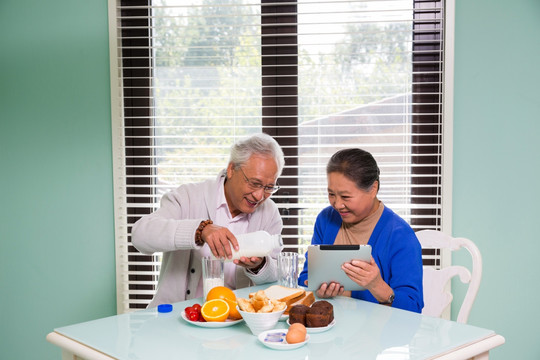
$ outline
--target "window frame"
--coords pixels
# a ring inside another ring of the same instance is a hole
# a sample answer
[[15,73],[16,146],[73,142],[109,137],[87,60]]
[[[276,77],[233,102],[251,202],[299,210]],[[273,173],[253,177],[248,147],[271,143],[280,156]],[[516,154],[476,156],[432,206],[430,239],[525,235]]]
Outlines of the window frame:
[[[136,208],[133,213],[127,211],[130,200],[126,194],[126,187],[136,187],[135,193],[148,194],[149,189],[139,188],[139,186],[152,183],[153,168],[137,168],[128,166],[130,159],[126,159],[125,152],[132,144],[121,140],[127,130],[139,135],[149,135],[151,114],[148,110],[138,109],[140,116],[148,116],[148,124],[140,129],[126,128],[125,108],[134,108],[127,104],[131,95],[126,92],[119,80],[126,81],[120,74],[123,56],[119,40],[117,18],[118,9],[116,0],[109,0],[109,19],[111,91],[111,112],[113,145],[115,229],[115,240],[117,252],[117,312],[122,313],[134,310],[123,306],[129,282],[137,279],[128,279],[126,269],[129,265],[128,257],[140,257],[140,265],[143,270],[153,269],[154,275],[134,275],[145,277],[151,276],[156,283],[160,257],[156,255],[151,256],[136,254],[130,246],[130,224],[135,218],[150,212],[151,208]],[[441,171],[441,222],[434,227],[444,232],[451,233],[452,225],[452,164],[453,95],[454,37],[455,0],[443,0],[444,4],[444,75],[442,97],[443,106],[441,168],[436,171]],[[298,122],[298,113],[288,107],[279,108],[280,101],[294,102],[297,95],[293,93],[289,99],[265,97],[263,104],[263,131],[271,135],[280,136],[286,135],[292,142],[285,145],[294,145],[295,132],[289,128],[279,129],[279,121],[285,116]],[[277,60],[270,56],[275,49],[265,46],[265,64],[268,65]],[[150,0],[117,0],[120,2],[137,3],[143,7],[138,10],[143,13]],[[150,79],[151,59],[148,54],[148,61],[140,66],[148,72],[139,77]],[[295,226],[295,217],[287,218],[288,209],[281,209],[285,224]],[[122,179],[126,179],[131,171],[137,171],[138,176],[135,183],[125,183]],[[283,174],[290,178],[298,175],[297,167],[292,166]],[[141,285],[138,291],[146,297],[153,292]],[[440,259],[441,267],[450,262],[450,258],[443,254]],[[280,21],[267,16],[266,29],[271,28],[272,21]],[[265,71],[269,74],[277,71],[268,66]],[[272,91],[269,83],[265,83],[267,91]],[[150,100],[151,94],[138,94],[138,96],[147,96]],[[293,180],[282,179],[280,183]],[[296,155],[292,152],[292,158],[296,159]],[[419,231],[423,225],[417,224]],[[283,232],[289,231],[287,225]],[[287,146],[287,150],[294,147]],[[263,0],[262,3],[271,1]],[[292,78],[287,76],[288,81]]]

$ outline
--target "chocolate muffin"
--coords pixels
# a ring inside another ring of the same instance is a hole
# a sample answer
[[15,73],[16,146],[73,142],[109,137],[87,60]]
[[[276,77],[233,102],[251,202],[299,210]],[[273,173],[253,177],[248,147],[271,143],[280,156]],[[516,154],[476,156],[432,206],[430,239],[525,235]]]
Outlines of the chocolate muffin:
[[323,327],[327,326],[331,322],[330,318],[330,314],[327,308],[321,306],[317,307],[312,306],[306,314],[306,326],[311,328],[318,327]]
[[327,301],[323,300],[319,300],[321,301],[317,301],[312,304],[311,308],[321,308],[326,310],[329,315],[329,322],[332,322],[334,319],[333,309],[333,305]]
[[309,310],[310,309],[308,306],[304,305],[295,305],[290,309],[289,314],[289,324],[298,323],[300,323],[306,326],[306,314]]

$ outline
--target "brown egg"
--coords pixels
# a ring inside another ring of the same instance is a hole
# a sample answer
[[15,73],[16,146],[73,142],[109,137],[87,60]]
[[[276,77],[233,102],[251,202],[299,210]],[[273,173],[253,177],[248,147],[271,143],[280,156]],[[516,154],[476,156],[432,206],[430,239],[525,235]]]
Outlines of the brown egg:
[[288,333],[287,331],[286,339],[287,343],[292,344],[299,343],[305,341],[307,331],[304,325],[300,323],[293,323],[289,328]]

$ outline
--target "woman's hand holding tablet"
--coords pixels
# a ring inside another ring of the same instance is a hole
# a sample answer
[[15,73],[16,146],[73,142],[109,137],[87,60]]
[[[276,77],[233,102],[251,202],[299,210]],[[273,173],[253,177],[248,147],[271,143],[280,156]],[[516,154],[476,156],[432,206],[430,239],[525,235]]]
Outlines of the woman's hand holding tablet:
[[[321,293],[326,296],[330,294],[342,295],[343,291],[356,290],[365,290],[365,288],[354,281],[349,277],[342,267],[347,262],[350,266],[351,261],[363,261],[369,263],[372,261],[370,245],[310,245],[308,248],[308,290],[317,291],[325,282],[327,288]],[[349,270],[354,272],[354,268]]]

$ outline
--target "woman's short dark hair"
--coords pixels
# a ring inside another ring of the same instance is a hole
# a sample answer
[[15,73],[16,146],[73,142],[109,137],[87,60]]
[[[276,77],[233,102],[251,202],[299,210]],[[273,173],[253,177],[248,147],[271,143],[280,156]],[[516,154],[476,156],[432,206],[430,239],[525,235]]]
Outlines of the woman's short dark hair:
[[349,149],[344,149],[337,152],[330,158],[326,168],[327,174],[335,172],[340,173],[355,183],[358,188],[367,191],[371,188],[375,181],[377,181],[377,190],[379,189],[380,185],[379,177],[380,173],[377,163],[373,156],[367,151],[357,148],[351,148]]

